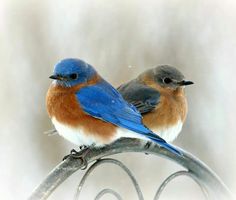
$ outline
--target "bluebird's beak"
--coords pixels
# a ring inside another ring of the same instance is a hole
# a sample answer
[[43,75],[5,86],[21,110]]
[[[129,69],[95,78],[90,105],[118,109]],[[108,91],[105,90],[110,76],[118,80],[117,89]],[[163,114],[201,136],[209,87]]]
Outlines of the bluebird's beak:
[[52,75],[48,78],[52,79],[57,80],[65,80],[66,78],[60,75]]
[[184,80],[177,83],[181,86],[185,86],[195,84],[191,81]]

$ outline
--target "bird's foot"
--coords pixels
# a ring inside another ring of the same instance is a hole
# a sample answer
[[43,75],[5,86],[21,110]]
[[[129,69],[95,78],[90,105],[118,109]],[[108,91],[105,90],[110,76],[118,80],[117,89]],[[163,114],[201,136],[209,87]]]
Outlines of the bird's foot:
[[79,148],[81,151],[88,148],[86,145],[83,145],[79,146]]
[[74,149],[71,150],[70,154],[66,155],[63,159],[63,161],[67,159],[69,157],[75,159],[81,159],[83,167],[83,168],[80,169],[85,170],[87,168],[88,164],[87,159],[86,161],[86,156],[90,150],[88,147],[84,146],[83,146],[82,150],[80,146],[81,151],[77,151]]
[[152,143],[153,142],[148,141],[145,145],[144,147],[145,149],[149,149]]
[[[152,143],[149,141],[145,144],[144,148],[146,149],[149,149]],[[144,153],[147,155],[148,155],[148,153]]]

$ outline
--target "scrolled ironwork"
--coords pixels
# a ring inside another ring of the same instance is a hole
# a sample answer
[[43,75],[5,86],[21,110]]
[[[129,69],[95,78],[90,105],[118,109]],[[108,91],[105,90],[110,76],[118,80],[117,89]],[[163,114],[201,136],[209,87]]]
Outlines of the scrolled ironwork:
[[[139,200],[144,200],[143,195],[140,188],[138,183],[131,171],[121,162],[115,159],[107,158],[105,159],[100,159],[95,162],[86,172],[84,176],[82,178],[78,186],[77,191],[75,195],[75,200],[80,198],[79,197],[80,193],[85,182],[88,177],[95,168],[101,165],[106,163],[110,163],[120,167],[123,171],[125,171],[128,176],[131,180],[134,186],[138,196]],[[111,190],[114,196],[118,197],[114,191],[110,189],[109,189],[111,193]],[[120,196],[118,199],[121,198]],[[103,191],[102,195],[104,193]]]
[[159,187],[154,197],[154,200],[158,200],[159,199],[161,194],[167,185],[168,184],[174,179],[180,176],[188,176],[198,184],[206,199],[208,199],[208,194],[205,188],[204,187],[196,178],[191,172],[184,170],[180,171],[178,171],[168,176],[162,183]]
[[[154,143],[151,143],[151,145],[146,145],[148,142],[138,139],[124,138],[117,141],[110,145],[105,146],[101,148],[91,148],[86,157],[87,162],[90,163],[98,160],[95,164],[93,165],[100,165],[96,163],[102,162],[106,162],[98,159],[102,159],[101,158],[124,152],[141,152],[161,156],[179,164],[188,171],[177,172],[171,175],[162,183],[157,192],[155,196],[157,200],[161,192],[170,181],[176,177],[181,175],[185,175],[189,176],[194,179],[199,186],[203,189],[204,194],[208,193],[207,194],[207,198],[211,200],[216,200],[234,199],[232,194],[221,180],[211,169],[198,159],[189,153],[179,148],[178,149],[182,152],[183,156],[177,156],[173,153],[161,147]],[[72,174],[79,169],[83,168],[84,162],[80,159],[73,159],[72,157],[68,157],[67,159],[62,162],[52,170],[46,178],[33,192],[29,198],[31,200],[42,200],[47,198],[60,184]],[[102,196],[108,193],[112,194],[118,199],[122,197],[118,193],[111,189],[103,189],[97,196],[98,200]],[[120,161],[117,162],[121,163]]]
[[99,192],[95,198],[95,200],[98,200],[106,194],[111,194],[117,198],[117,200],[122,200],[122,196],[121,198],[120,194],[113,190],[108,188],[104,189],[103,190]]

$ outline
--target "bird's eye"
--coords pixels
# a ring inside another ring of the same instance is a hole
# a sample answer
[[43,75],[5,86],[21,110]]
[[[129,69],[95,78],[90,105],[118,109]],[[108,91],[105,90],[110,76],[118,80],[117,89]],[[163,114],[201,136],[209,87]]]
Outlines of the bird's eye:
[[167,77],[163,79],[163,82],[166,84],[168,84],[172,82],[172,79],[171,79]]
[[72,73],[74,74],[70,74],[69,76],[72,80],[76,80],[78,78],[78,74],[76,73]]

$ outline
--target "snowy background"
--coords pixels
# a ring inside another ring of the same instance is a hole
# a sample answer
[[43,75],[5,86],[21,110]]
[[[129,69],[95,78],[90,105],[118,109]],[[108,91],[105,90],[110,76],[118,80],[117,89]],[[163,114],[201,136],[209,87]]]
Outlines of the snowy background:
[[[47,174],[74,146],[58,136],[48,137],[42,133],[52,127],[45,108],[45,95],[50,82],[48,78],[51,74],[55,63],[62,58],[71,57],[78,57],[95,66],[99,73],[115,86],[133,78],[146,69],[161,64],[170,64],[179,68],[187,78],[195,82],[195,85],[186,88],[189,104],[189,112],[186,123],[181,134],[174,143],[197,156],[214,170],[228,186],[232,191],[236,192],[236,160],[235,156],[236,148],[235,104],[236,90],[235,78],[236,66],[236,0],[148,0],[111,0],[79,0],[65,1],[1,0],[0,7],[0,76],[1,84],[0,103],[1,107],[0,124],[1,129],[0,138],[0,160],[1,164],[0,177],[1,199],[25,199]],[[176,164],[158,157],[131,153],[114,156],[124,162],[134,173],[140,184],[146,199],[152,199],[159,184],[171,173],[180,168]],[[120,193],[127,199],[135,199],[136,195],[130,181],[120,169],[107,165],[97,169],[89,179],[82,193],[84,199],[92,199],[103,188],[110,186]],[[163,199],[190,199],[204,199],[197,185],[188,178],[180,178],[169,185],[163,193]],[[65,182],[50,198],[60,200],[73,198],[76,186],[83,172],[79,171]],[[113,199],[110,195],[103,199]]]

